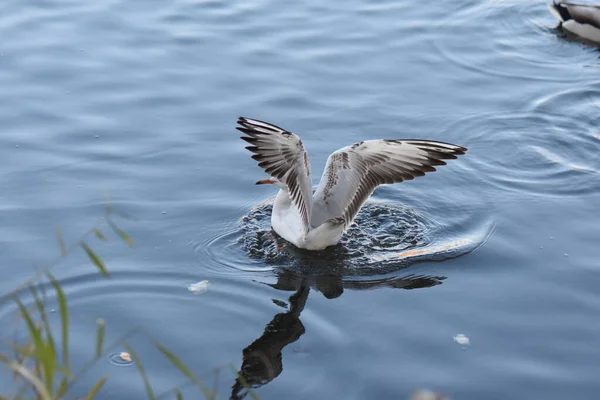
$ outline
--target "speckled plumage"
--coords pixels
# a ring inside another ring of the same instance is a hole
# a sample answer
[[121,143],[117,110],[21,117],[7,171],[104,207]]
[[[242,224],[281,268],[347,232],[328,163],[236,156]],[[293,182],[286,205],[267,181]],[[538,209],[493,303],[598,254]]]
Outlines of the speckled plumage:
[[258,183],[274,183],[280,187],[273,209],[272,220],[273,229],[285,239],[302,248],[317,250],[336,244],[359,212],[361,207],[378,185],[397,183],[417,177],[436,170],[434,166],[447,164],[443,160],[454,159],[468,150],[464,147],[435,141],[402,139],[362,141],[339,149],[330,155],[318,187],[313,195],[310,164],[307,153],[299,137],[291,132],[263,121],[240,117],[236,129],[248,135],[240,137],[251,144],[247,149],[256,154],[251,157],[259,162],[258,166],[264,169],[273,178]]

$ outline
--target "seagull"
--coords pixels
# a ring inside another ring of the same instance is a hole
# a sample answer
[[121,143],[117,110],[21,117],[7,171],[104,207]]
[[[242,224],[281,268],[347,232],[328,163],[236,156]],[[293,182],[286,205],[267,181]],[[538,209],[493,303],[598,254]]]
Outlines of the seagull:
[[562,1],[553,1],[548,5],[553,15],[558,18],[564,30],[583,38],[593,42],[600,43],[600,5],[585,4]]
[[270,123],[239,116],[237,129],[247,135],[240,137],[251,145],[245,148],[254,153],[252,157],[271,178],[259,180],[256,184],[274,184],[280,188],[272,207],[271,225],[276,233],[300,249],[321,250],[338,243],[358,213],[361,207],[379,185],[397,183],[417,177],[436,170],[434,166],[447,164],[442,160],[455,159],[466,152],[466,148],[452,144],[426,140],[394,139],[366,140],[341,148],[330,155],[318,186],[313,195],[310,162],[303,143],[297,135]]

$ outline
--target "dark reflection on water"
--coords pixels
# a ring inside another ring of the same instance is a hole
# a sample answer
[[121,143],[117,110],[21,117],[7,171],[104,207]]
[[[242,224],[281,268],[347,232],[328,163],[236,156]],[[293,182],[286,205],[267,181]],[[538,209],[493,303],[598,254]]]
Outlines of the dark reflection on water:
[[414,289],[431,287],[441,284],[445,277],[409,275],[387,279],[373,279],[357,281],[350,281],[344,280],[341,274],[337,274],[328,269],[308,275],[288,269],[281,269],[277,274],[277,283],[267,284],[275,289],[285,291],[295,291],[290,297],[288,304],[278,301],[275,304],[288,310],[275,316],[266,326],[262,335],[245,348],[242,353],[243,361],[236,380],[232,388],[231,400],[242,400],[248,395],[248,387],[255,389],[267,384],[280,375],[283,370],[283,363],[282,350],[288,345],[297,341],[306,331],[300,317],[309,296],[310,289],[314,288],[330,300],[342,296],[344,289],[359,290],[367,290],[385,287],[400,289]]

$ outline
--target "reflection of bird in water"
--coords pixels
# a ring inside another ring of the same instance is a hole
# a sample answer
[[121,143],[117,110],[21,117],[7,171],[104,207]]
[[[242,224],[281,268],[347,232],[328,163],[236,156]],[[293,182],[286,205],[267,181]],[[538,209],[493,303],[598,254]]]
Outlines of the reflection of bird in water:
[[307,300],[310,288],[303,282],[295,293],[289,298],[290,304],[288,312],[277,314],[265,328],[263,335],[248,346],[243,351],[243,362],[239,376],[232,389],[231,400],[243,399],[248,394],[247,386],[254,388],[259,387],[271,381],[281,373],[283,368],[281,350],[289,344],[295,342],[306,331],[299,318]]
[[266,384],[278,376],[283,370],[282,350],[286,346],[296,341],[305,333],[305,328],[300,319],[300,314],[303,310],[309,295],[310,287],[313,286],[328,299],[339,297],[343,293],[344,288],[356,290],[373,289],[381,287],[387,287],[403,289],[413,289],[429,287],[441,284],[444,277],[409,275],[397,278],[365,280],[344,280],[341,275],[331,274],[303,274],[290,269],[282,269],[278,274],[276,283],[268,285],[278,290],[289,291],[296,291],[289,297],[289,307],[287,312],[277,314],[266,326],[262,335],[243,350],[243,358],[242,365],[232,389],[230,400],[242,400],[248,395],[248,388],[257,388]]

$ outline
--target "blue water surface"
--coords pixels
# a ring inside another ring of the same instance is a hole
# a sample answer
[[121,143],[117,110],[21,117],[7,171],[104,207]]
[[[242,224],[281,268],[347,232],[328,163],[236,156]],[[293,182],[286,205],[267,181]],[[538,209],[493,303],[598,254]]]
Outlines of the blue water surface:
[[[304,2],[196,0],[144,1],[4,0],[0,6],[0,210],[1,293],[5,294],[60,255],[54,231],[59,226],[67,243],[76,243],[81,234],[99,222],[110,240],[87,239],[112,272],[104,280],[79,249],[52,270],[63,284],[71,306],[71,355],[79,367],[94,355],[97,317],[106,321],[108,343],[125,336],[144,362],[157,395],[186,381],[155,348],[155,338],[176,354],[223,398],[243,399],[246,392],[231,369],[240,371],[262,399],[405,399],[418,388],[430,388],[456,399],[595,399],[600,389],[600,211],[600,52],[594,47],[564,39],[543,1],[492,0],[443,2],[384,1]],[[316,180],[330,152],[360,140],[383,138],[424,138],[467,146],[468,153],[424,178],[378,189],[359,218],[364,229],[352,231],[341,246],[317,257],[299,253],[269,233],[269,202],[275,188],[253,185],[264,176],[233,128],[239,115],[267,120],[300,135],[309,153]],[[114,362],[122,346],[111,348],[71,391],[75,399],[103,375],[110,377],[98,399],[144,399],[144,385],[135,367]],[[137,244],[130,249],[102,223],[106,204],[136,219],[114,218]],[[3,339],[19,333],[15,304],[0,306]],[[209,291],[195,296],[187,286],[208,279]],[[462,333],[471,339],[464,350],[452,337]],[[184,385],[185,394],[196,399],[197,389]],[[55,295],[48,291],[48,306],[56,308]],[[60,323],[58,313],[51,313],[52,325]]]

